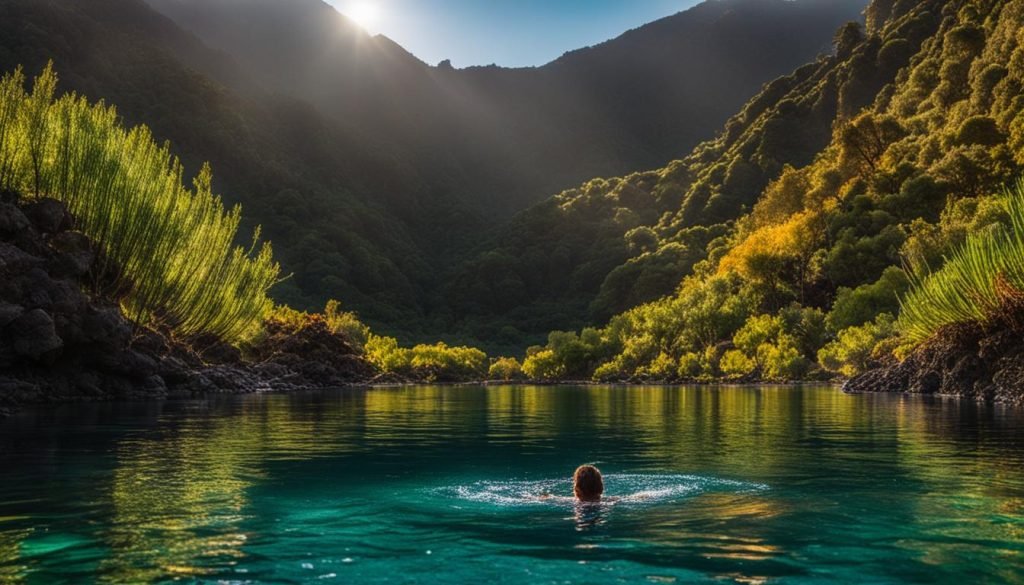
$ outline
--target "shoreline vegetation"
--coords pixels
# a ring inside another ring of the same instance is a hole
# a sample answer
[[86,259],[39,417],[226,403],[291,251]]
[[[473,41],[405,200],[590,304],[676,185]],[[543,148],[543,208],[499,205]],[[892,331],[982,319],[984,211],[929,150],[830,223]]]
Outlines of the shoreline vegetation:
[[[806,101],[834,103],[830,143],[799,168],[775,159],[773,179],[742,214],[719,225],[672,292],[612,315],[600,326],[550,333],[545,344],[529,347],[519,357],[489,356],[477,348],[441,342],[404,347],[397,338],[378,335],[335,300],[316,314],[273,303],[272,292],[282,272],[258,228],[240,245],[241,207],[227,210],[212,190],[212,170],[204,165],[187,188],[182,163],[143,126],[125,129],[113,107],[70,94],[57,97],[57,76],[48,66],[28,89],[20,69],[0,80],[0,403],[17,404],[87,397],[171,396],[360,384],[513,382],[551,384],[574,380],[608,384],[830,383],[847,379],[845,390],[941,394],[1012,403],[1024,398],[1024,278],[1024,65],[1024,49],[1016,35],[1024,23],[1024,7],[991,12],[928,1],[898,8],[877,0],[869,8],[866,29],[852,23],[838,31],[834,55],[815,63],[817,84],[798,99],[773,82],[753,102],[759,111],[788,112],[803,124],[822,115],[802,112]],[[684,220],[666,214],[659,225],[627,234],[641,255],[659,253]],[[731,177],[743,160],[767,160],[763,152],[739,154],[720,172]]]

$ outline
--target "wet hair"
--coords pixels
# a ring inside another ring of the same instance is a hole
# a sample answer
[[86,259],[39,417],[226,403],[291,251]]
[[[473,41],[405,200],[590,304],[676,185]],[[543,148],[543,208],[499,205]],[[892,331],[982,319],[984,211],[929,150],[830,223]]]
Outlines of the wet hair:
[[592,465],[582,465],[576,469],[573,478],[575,497],[582,501],[598,501],[603,493],[604,487],[602,476],[600,471]]

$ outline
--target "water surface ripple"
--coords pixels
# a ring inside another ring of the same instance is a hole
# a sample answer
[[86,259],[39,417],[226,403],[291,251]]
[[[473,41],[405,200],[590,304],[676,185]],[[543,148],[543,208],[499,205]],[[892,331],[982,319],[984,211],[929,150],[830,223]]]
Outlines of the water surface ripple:
[[[1024,411],[970,403],[888,395],[847,396],[832,388],[406,387],[304,394],[213,398],[196,401],[72,406],[29,411],[0,423],[0,583],[480,583],[1024,583]],[[572,468],[587,461],[605,470],[608,502],[577,506],[570,498]]]

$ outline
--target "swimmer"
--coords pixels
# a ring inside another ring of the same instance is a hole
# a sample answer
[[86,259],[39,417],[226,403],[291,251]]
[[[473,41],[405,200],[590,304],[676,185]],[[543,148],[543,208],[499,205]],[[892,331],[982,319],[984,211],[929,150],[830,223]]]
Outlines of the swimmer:
[[582,465],[576,469],[573,475],[573,497],[555,496],[549,493],[540,494],[539,499],[543,500],[563,502],[574,502],[580,504],[590,504],[614,501],[618,498],[602,498],[604,490],[603,478],[600,471],[594,465]]
[[575,471],[573,477],[573,487],[574,495],[577,501],[589,503],[600,502],[604,491],[604,487],[603,478],[599,469],[592,465],[581,465]]

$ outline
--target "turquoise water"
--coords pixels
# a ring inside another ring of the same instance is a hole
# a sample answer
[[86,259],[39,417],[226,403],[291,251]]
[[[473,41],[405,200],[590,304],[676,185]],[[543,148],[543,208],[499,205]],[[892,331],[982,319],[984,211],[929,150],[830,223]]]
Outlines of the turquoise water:
[[[847,396],[831,388],[661,388],[413,387],[296,395],[234,397],[184,402],[73,406],[23,413],[0,424],[0,583],[459,583],[1024,583],[1024,411],[967,403],[895,396]],[[610,504],[580,507],[560,496],[572,493],[568,475],[582,462],[595,462],[606,474],[607,494],[620,498]]]

